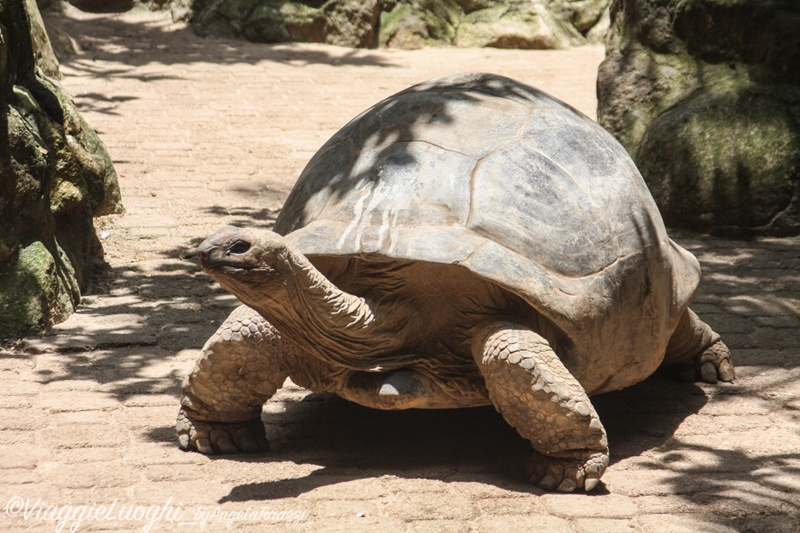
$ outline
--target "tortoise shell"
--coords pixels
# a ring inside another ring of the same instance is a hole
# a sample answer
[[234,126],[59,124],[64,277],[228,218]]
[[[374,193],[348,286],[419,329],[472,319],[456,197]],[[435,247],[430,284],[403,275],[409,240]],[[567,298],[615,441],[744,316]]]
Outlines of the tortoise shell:
[[323,145],[306,166],[283,207],[274,228],[307,256],[344,256],[378,260],[414,260],[460,266],[519,295],[563,331],[572,349],[559,354],[590,394],[627,386],[644,378],[660,364],[670,336],[699,283],[699,266],[695,258],[670,240],[652,196],[626,150],[599,125],[570,106],[541,91],[508,78],[489,74],[461,74],[421,83],[385,99],[353,119]]

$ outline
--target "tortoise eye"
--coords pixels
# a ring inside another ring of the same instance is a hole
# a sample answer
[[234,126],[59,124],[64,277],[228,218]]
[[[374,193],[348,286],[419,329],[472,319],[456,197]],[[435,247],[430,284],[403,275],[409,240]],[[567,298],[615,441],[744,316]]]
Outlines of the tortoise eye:
[[245,253],[250,249],[251,245],[249,242],[243,241],[238,241],[229,248],[228,253],[237,255]]

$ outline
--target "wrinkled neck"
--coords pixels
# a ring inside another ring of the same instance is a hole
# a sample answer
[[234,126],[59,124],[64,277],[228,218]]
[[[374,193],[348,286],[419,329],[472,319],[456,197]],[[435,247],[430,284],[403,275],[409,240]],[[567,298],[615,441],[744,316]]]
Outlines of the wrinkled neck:
[[299,253],[291,251],[287,254],[285,266],[287,270],[282,287],[251,305],[271,322],[279,331],[310,353],[328,363],[353,368],[363,368],[369,365],[369,356],[374,352],[376,343],[380,344],[380,340],[376,338],[375,315],[365,299],[342,291],[313,266],[307,258]]

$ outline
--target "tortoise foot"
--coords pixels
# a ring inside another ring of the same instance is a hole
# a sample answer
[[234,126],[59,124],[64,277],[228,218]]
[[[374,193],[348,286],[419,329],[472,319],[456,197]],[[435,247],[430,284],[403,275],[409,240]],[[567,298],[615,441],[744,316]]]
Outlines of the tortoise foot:
[[584,458],[557,457],[540,455],[534,455],[528,474],[528,479],[542,489],[547,491],[568,492],[583,489],[588,492],[594,489],[598,484],[609,463],[609,454],[602,452],[591,452]]
[[685,364],[681,374],[688,380],[693,381],[699,381],[714,384],[719,381],[728,382],[733,382],[735,378],[735,371],[730,356],[730,352],[726,345],[720,340],[719,340],[695,356]]
[[207,455],[222,454],[253,453],[267,451],[269,447],[264,426],[260,418],[253,420],[241,422],[215,422],[200,420],[189,410],[184,407],[180,410],[177,418],[176,427],[180,447],[185,450],[196,450]]

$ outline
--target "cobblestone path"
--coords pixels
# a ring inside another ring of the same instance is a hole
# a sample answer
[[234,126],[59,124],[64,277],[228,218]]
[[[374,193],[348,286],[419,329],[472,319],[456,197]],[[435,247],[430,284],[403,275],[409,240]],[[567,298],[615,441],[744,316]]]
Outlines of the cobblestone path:
[[722,335],[732,350],[739,377],[733,385],[686,384],[655,377],[630,389],[595,398],[608,431],[613,463],[595,494],[546,494],[520,481],[528,459],[528,447],[491,408],[437,412],[377,412],[287,385],[266,407],[263,417],[274,449],[267,455],[211,457],[179,451],[174,433],[180,383],[203,344],[236,303],[190,261],[179,258],[205,236],[225,224],[269,226],[305,162],[332,133],[366,107],[415,82],[455,71],[482,70],[508,75],[545,89],[594,117],[594,78],[604,51],[596,46],[556,52],[442,49],[414,51],[352,50],[319,45],[260,45],[195,37],[186,27],[153,15],[95,16],[73,14],[55,20],[80,42],[84,52],[63,64],[64,83],[88,121],[101,133],[119,172],[127,214],[99,219],[109,268],[96,279],[79,312],[41,339],[30,339],[0,356],[0,531],[53,530],[200,531],[415,532],[547,531],[552,532],[800,532],[800,239],[727,240],[679,233],[676,239],[700,258],[705,278],[694,309]]

